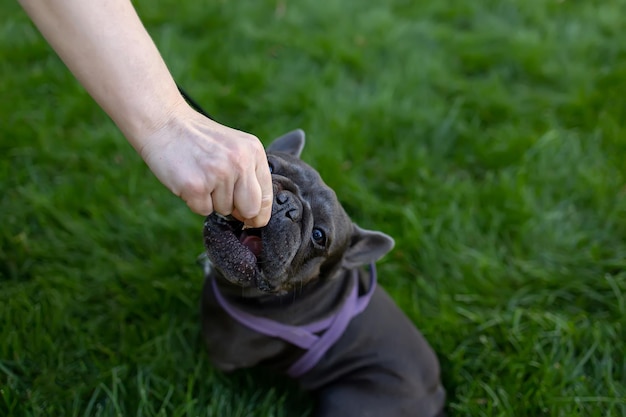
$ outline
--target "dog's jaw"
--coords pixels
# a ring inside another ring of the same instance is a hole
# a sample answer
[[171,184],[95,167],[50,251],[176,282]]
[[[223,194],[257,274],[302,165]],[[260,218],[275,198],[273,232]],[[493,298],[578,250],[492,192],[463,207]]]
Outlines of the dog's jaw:
[[207,217],[204,223],[204,243],[207,250],[207,255],[213,264],[227,280],[238,286],[247,287],[255,284],[260,274],[259,265],[259,256],[262,251],[259,238],[249,231],[244,231],[242,223],[232,218],[226,218],[214,213]]
[[[281,295],[288,291],[290,287],[288,280],[291,273],[290,266],[299,246],[300,234],[300,226],[295,224],[290,227],[280,223],[279,216],[274,216],[265,228],[244,229],[242,223],[231,217],[226,217],[213,213],[206,218],[203,231],[206,254],[215,269],[224,280],[240,288],[249,290],[245,293],[269,293]],[[298,244],[286,248],[279,241],[288,234],[290,239]]]

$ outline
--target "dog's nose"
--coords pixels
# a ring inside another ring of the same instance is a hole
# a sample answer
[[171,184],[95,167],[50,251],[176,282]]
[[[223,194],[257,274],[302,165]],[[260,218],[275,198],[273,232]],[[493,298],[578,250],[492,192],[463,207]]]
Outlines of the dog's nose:
[[273,208],[273,212],[272,216],[280,213],[284,213],[284,216],[294,222],[301,220],[301,207],[299,202],[293,193],[286,190],[282,190],[274,194],[276,203]]
[[289,197],[286,192],[282,191],[276,195],[276,202],[279,204],[285,204],[289,201]]
[[300,211],[296,209],[289,209],[285,214],[289,219],[295,222],[299,220],[300,220]]

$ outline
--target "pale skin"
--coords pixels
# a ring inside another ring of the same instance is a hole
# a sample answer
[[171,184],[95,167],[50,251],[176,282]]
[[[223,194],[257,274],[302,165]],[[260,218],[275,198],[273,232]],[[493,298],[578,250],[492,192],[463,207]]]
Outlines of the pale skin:
[[193,110],[182,98],[167,67],[129,0],[18,0],[48,42],[87,91],[110,117],[160,181],[175,194],[182,198],[194,213],[206,215],[214,211],[224,215],[232,214],[250,227],[262,227],[269,221],[273,197],[271,178],[264,149],[260,141],[253,135],[218,124]]

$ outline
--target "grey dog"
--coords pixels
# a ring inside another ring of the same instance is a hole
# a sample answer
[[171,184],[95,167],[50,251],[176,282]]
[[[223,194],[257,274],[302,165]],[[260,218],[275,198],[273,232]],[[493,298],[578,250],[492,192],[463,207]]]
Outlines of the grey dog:
[[274,198],[271,218],[267,226],[259,229],[247,229],[233,218],[212,214],[206,218],[204,226],[205,259],[204,266],[206,276],[202,300],[203,334],[211,361],[224,372],[258,365],[274,369],[298,380],[302,388],[313,392],[317,398],[314,415],[320,417],[422,417],[443,416],[445,392],[441,384],[439,364],[436,355],[420,333],[376,281],[375,262],[395,246],[393,239],[381,232],[365,230],[353,223],[340,204],[333,190],[323,182],[318,172],[299,159],[304,143],[304,132],[296,130],[277,139],[266,149],[272,175]]

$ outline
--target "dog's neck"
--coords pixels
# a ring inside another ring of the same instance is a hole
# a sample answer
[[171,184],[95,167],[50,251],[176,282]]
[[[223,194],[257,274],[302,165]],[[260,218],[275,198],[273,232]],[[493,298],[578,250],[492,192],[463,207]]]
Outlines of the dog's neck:
[[294,325],[304,324],[320,319],[319,312],[326,315],[332,314],[344,301],[348,294],[350,276],[354,273],[350,270],[342,269],[335,272],[333,276],[326,276],[317,278],[289,293],[284,295],[272,294],[249,296],[237,286],[231,283],[221,276],[218,270],[214,269],[208,260],[204,263],[205,276],[214,281],[220,292],[231,304],[251,314]]
[[296,378],[302,375],[312,368],[323,355],[341,336],[352,318],[361,313],[367,306],[374,291],[376,283],[376,271],[373,263],[370,267],[370,279],[365,291],[360,294],[360,274],[358,269],[350,271],[350,279],[345,280],[348,290],[339,305],[334,308],[332,313],[322,318],[302,324],[294,325],[288,322],[274,320],[254,314],[244,310],[232,303],[221,293],[217,280],[213,277],[211,281],[212,290],[217,302],[228,315],[241,324],[259,333],[272,337],[280,338],[286,342],[305,350],[304,354],[286,370],[289,376]]

